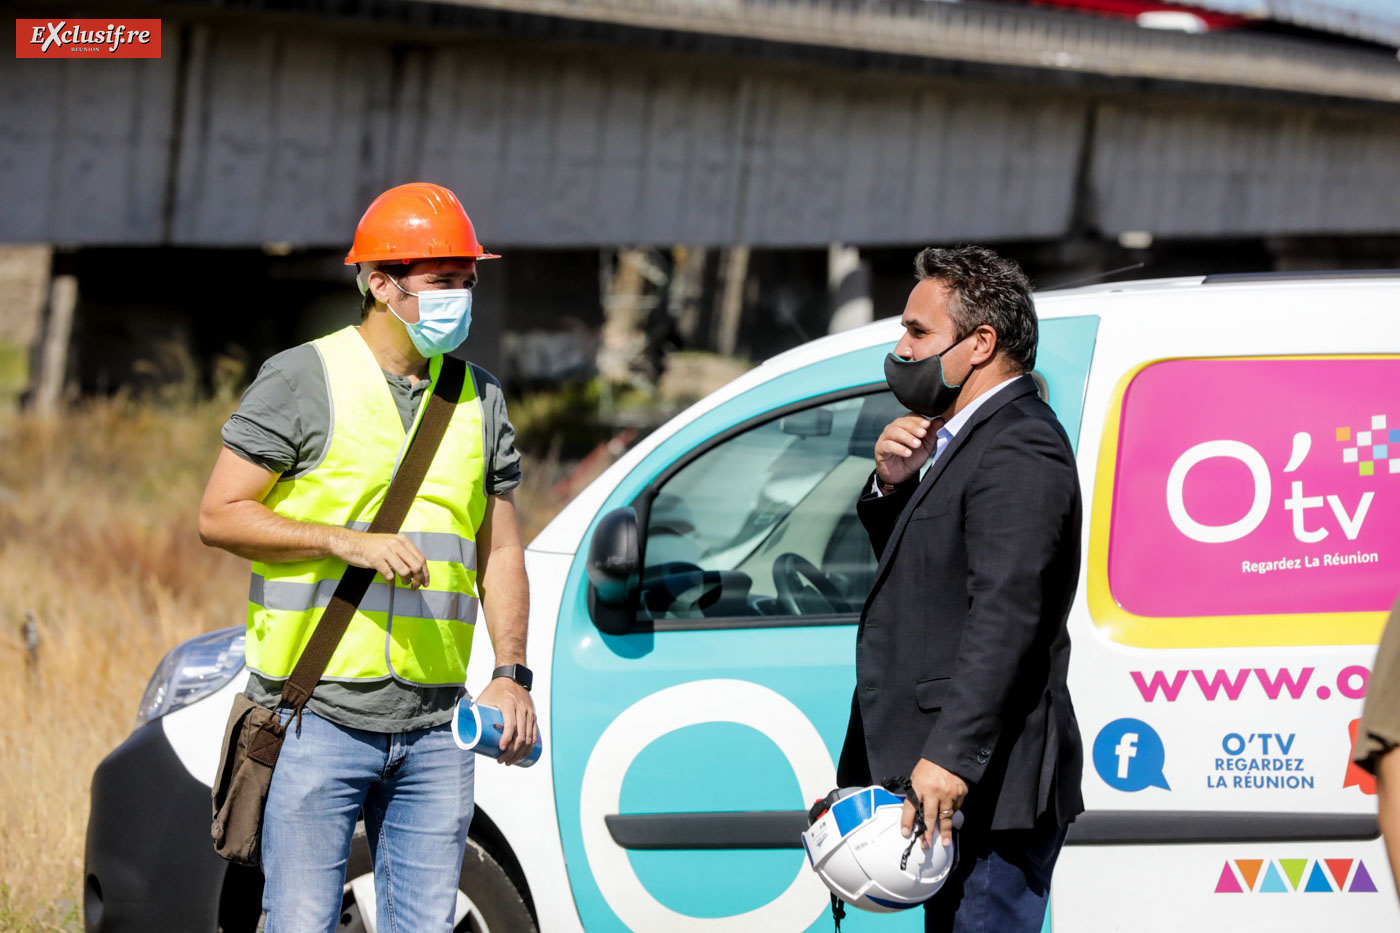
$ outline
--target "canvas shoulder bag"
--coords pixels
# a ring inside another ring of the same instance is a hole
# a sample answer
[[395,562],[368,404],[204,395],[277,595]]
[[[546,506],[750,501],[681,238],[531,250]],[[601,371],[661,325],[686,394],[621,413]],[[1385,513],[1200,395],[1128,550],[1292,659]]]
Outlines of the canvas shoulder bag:
[[[277,712],[284,705],[292,711],[286,722],[297,722],[377,571],[351,566],[345,571],[328,606],[284,686],[277,709],[265,709],[242,694],[236,695],[226,728],[218,770],[212,790],[212,836],[216,852],[228,861],[251,867],[259,866],[262,822],[272,776],[287,729]],[[464,383],[466,367],[463,361],[444,355],[438,379],[417,430],[367,532],[373,534],[396,533],[403,522],[451,420]]]

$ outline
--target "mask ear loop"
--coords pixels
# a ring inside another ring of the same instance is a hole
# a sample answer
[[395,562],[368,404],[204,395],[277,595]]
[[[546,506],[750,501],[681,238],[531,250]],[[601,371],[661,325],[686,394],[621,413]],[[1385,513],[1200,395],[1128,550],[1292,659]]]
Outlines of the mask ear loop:
[[[356,283],[362,297],[368,293],[368,276],[373,270],[369,269],[367,265],[360,265],[356,277]],[[385,271],[385,276],[398,288],[400,292],[406,295],[417,297],[415,293],[410,292],[403,288],[396,278]],[[393,316],[401,322],[405,327],[409,326],[387,300],[385,304]]]
[[981,325],[978,325],[969,332],[958,338],[943,351],[941,351],[937,354],[940,359],[946,354],[970,337],[976,334]]
[[[970,337],[974,336],[977,332],[981,325],[977,325],[969,332],[956,340],[937,355],[941,362],[945,354],[949,352]],[[964,377],[957,386],[948,385],[949,389],[960,389],[962,385],[970,377],[975,366],[969,369],[968,376]],[[944,377],[944,384],[947,385],[946,379],[946,370],[943,370]]]
[[[368,264],[357,264],[357,272],[355,280],[358,289],[362,297],[368,293],[368,277],[374,270],[370,268]],[[405,295],[417,297],[416,293],[406,291],[394,276],[381,269],[387,278]]]

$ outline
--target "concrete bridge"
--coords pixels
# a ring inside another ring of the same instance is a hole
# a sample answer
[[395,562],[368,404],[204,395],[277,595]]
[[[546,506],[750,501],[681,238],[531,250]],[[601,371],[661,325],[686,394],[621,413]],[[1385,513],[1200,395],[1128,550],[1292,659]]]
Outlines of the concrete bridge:
[[[491,243],[507,246],[593,246],[628,242],[767,245],[901,244],[954,239],[1040,239],[1090,227],[1107,234],[1146,229],[1158,237],[1390,233],[1400,216],[1400,66],[1390,49],[1287,35],[1170,33],[1043,9],[899,0],[498,0],[440,3],[185,0],[144,6],[166,22],[160,60],[42,62],[1,58],[0,240],[123,245],[340,247],[367,200],[392,182],[436,178],[458,190]],[[135,5],[97,0],[91,6],[130,16]]]
[[[709,259],[712,331],[732,330],[754,302],[797,307],[795,333],[824,330],[834,310],[826,294],[829,243],[858,246],[877,307],[904,288],[910,246],[970,240],[1002,242],[1039,271],[1106,269],[1124,244],[1255,243],[1251,261],[1278,264],[1368,238],[1371,262],[1396,263],[1400,205],[1400,66],[1389,45],[1292,29],[1249,29],[1193,36],[1038,7],[914,0],[500,0],[425,2],[282,0],[89,1],[85,15],[158,16],[164,23],[160,60],[41,61],[0,58],[0,242],[58,244],[60,272],[76,274],[88,322],[128,317],[135,287],[111,282],[159,257],[145,247],[201,251],[182,266],[181,282],[278,279],[267,304],[298,302],[297,324],[332,282],[341,309],[346,278],[337,260],[364,205],[388,185],[423,178],[447,183],[461,195],[488,246],[512,251],[511,270],[482,286],[481,309],[510,307],[519,326],[548,328],[562,314],[596,327],[601,295],[598,249],[624,244],[741,248]],[[197,320],[181,312],[201,356],[231,338],[219,312]],[[253,356],[293,335],[287,325],[262,320],[235,335]],[[16,16],[49,17],[50,4],[20,0]],[[233,295],[207,295],[211,308],[235,310]],[[758,356],[775,344],[729,339]]]

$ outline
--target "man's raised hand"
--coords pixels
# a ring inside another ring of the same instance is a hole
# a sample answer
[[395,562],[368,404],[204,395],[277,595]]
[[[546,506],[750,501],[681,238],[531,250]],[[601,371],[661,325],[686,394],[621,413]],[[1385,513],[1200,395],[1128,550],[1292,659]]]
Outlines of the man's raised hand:
[[897,485],[916,475],[936,447],[936,427],[934,421],[923,416],[911,413],[900,417],[888,424],[877,440],[874,449],[877,477],[882,484]]

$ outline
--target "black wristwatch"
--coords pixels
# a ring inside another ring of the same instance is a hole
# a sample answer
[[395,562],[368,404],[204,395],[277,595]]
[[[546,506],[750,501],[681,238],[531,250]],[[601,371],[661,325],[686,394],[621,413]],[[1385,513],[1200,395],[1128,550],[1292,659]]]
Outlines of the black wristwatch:
[[533,674],[529,668],[521,664],[514,664],[494,668],[492,678],[506,677],[513,680],[528,692],[531,688],[533,680]]

